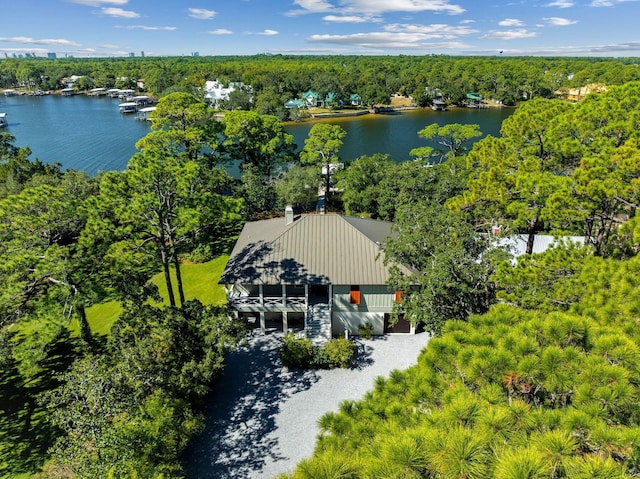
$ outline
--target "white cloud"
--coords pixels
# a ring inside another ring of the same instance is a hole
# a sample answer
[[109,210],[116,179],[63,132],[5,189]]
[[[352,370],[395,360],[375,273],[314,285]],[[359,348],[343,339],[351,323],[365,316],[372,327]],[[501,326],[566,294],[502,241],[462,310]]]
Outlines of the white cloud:
[[[548,47],[544,47],[524,49],[504,49],[504,54],[509,55],[524,56],[603,56],[620,54],[624,56],[636,56],[640,49],[640,42],[629,42],[619,44],[576,46]],[[474,55],[490,55],[496,53],[492,50],[469,50],[464,53]]]
[[214,30],[208,31],[209,34],[214,35],[228,35],[234,33],[230,30],[226,29],[218,29]]
[[217,12],[210,10],[198,8],[188,8],[189,16],[193,18],[205,20],[210,19],[216,16]]
[[517,19],[508,18],[499,22],[500,27],[501,26],[508,27],[514,27],[523,26],[524,24],[523,22]]
[[459,42],[454,41],[444,42],[425,42],[425,40],[442,37],[436,35],[432,36],[421,33],[403,33],[402,32],[384,32],[359,33],[347,35],[313,35],[307,38],[307,41],[314,43],[328,43],[355,46],[370,49],[390,49],[413,50],[420,50],[424,51],[438,49],[456,49],[465,48],[469,46]]
[[137,12],[125,10],[120,8],[111,7],[107,8],[102,8],[100,13],[110,16],[122,18],[138,18],[141,16]]
[[68,0],[69,2],[84,5],[98,7],[105,5],[118,5],[122,6],[127,4],[129,0]]
[[125,26],[116,26],[116,28],[121,28],[133,30],[134,29],[138,29],[150,31],[172,31],[176,30],[176,27],[170,26],[156,26],[136,25],[129,25]]
[[258,35],[271,36],[278,35],[279,33],[278,31],[269,29],[265,29],[264,31],[257,33]]
[[290,11],[287,14],[291,16],[300,14],[319,13],[338,13],[347,16],[363,13],[377,16],[389,12],[407,12],[414,13],[428,11],[450,14],[460,14],[466,11],[463,7],[455,4],[451,4],[449,0],[340,0],[340,6],[338,7],[324,0],[294,0],[294,4],[302,8]]
[[100,48],[107,49],[118,49],[123,48],[119,45],[113,44],[104,44],[100,45]]
[[356,15],[327,15],[323,17],[323,20],[327,22],[338,23],[362,23],[381,22],[382,20],[380,17],[367,15],[362,16]]
[[545,5],[547,7],[568,8],[572,7],[574,4],[573,2],[566,0],[557,0],[552,2]]
[[482,36],[481,38],[486,39],[492,39],[511,40],[534,37],[538,34],[535,32],[529,31],[525,29],[515,29],[517,30],[496,31],[492,31]]
[[554,26],[566,26],[578,23],[576,20],[570,20],[565,18],[555,17],[548,17],[550,18],[546,18],[542,19],[545,20],[549,25]]
[[402,24],[389,24],[384,27],[384,30],[388,32],[401,33],[409,33],[423,35],[423,39],[430,38],[437,38],[448,39],[475,33],[478,31],[465,26],[454,26],[443,24],[420,25]]
[[636,0],[592,0],[590,4],[590,6],[595,7],[608,7],[613,6],[617,4],[622,3],[634,1],[638,1]]
[[69,40],[63,39],[36,39],[29,37],[22,37],[0,37],[0,41],[5,42],[26,44],[47,45],[70,46],[80,46],[80,44]]
[[431,11],[452,14],[460,14],[465,12],[465,9],[458,5],[450,4],[449,0],[342,0],[341,3],[345,11],[378,13],[391,12],[416,12]]
[[326,1],[322,0],[294,0],[294,4],[300,7],[300,9],[292,10],[285,14],[289,16],[293,16],[302,14],[315,13],[325,13],[329,12],[334,11],[335,7],[330,3]]

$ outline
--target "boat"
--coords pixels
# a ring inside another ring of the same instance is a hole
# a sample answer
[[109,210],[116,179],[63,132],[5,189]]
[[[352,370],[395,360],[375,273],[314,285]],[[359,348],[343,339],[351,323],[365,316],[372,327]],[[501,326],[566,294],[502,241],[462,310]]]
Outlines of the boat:
[[8,126],[7,114],[5,113],[0,113],[0,128],[4,128]]
[[134,95],[134,90],[130,89],[121,89],[118,94],[117,97],[123,100],[125,100],[130,97]]
[[153,106],[149,107],[147,107],[139,109],[137,113],[137,117],[136,118],[140,120],[144,120],[151,121],[151,119],[148,115],[153,111],[155,111],[157,107]]
[[134,102],[126,102],[118,104],[120,113],[134,113],[136,112],[138,108],[138,104]]
[[144,95],[139,95],[141,96],[135,96],[129,97],[125,100],[128,102],[135,102],[138,106],[139,107],[145,107],[154,103],[154,100],[148,96]]
[[19,93],[15,90],[11,89],[5,89],[4,92],[4,96],[8,97],[10,96],[14,96],[18,94]]
[[106,91],[107,95],[111,97],[112,98],[118,98],[119,95],[121,90],[117,88],[112,88]]
[[62,97],[63,96],[70,96],[75,95],[76,91],[72,88],[65,88],[61,90]]
[[433,100],[431,107],[433,111],[445,111],[446,109],[446,104],[444,101],[440,100]]

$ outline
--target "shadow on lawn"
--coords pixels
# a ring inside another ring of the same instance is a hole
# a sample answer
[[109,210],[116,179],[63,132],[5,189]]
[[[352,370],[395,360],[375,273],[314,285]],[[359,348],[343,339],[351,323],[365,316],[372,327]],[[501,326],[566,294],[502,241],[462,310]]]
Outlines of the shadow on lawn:
[[319,378],[313,370],[284,370],[277,356],[278,340],[272,335],[252,337],[249,346],[241,347],[228,357],[227,368],[230,374],[224,374],[216,384],[207,405],[205,429],[202,434],[195,438],[183,457],[187,477],[226,479],[244,479],[264,466],[267,459],[277,461],[285,458],[279,450],[279,443],[268,434],[276,429],[275,419],[283,399],[311,387]]
[[38,400],[39,395],[58,386],[57,374],[66,370],[79,355],[80,347],[79,340],[66,333],[60,335],[55,341],[47,346],[44,358],[39,361],[39,373],[27,379],[20,374],[17,363],[12,357],[4,358],[0,374],[0,477],[12,476],[22,473],[34,473],[39,471],[46,459],[46,453],[58,433],[47,420],[47,410]]

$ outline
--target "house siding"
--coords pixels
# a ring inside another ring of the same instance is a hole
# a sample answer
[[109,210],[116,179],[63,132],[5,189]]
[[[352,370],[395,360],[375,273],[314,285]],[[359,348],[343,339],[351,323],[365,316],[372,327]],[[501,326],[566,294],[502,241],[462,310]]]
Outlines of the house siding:
[[360,285],[360,304],[350,304],[350,285],[333,285],[333,311],[356,312],[390,312],[393,306],[394,300],[394,291],[389,290],[385,285]]

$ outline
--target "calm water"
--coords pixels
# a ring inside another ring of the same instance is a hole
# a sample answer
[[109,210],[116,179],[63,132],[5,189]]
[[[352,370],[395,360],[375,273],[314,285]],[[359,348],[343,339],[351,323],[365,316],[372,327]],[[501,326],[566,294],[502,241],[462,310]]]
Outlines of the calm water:
[[[325,119],[319,121],[340,125],[347,133],[339,157],[344,160],[352,160],[364,155],[371,155],[377,153],[388,153],[394,161],[403,161],[410,158],[409,153],[413,148],[430,145],[416,133],[431,123],[436,123],[442,126],[449,123],[478,124],[483,134],[498,136],[502,121],[514,112],[514,108],[498,108],[476,109],[459,108],[443,112],[437,112],[430,109],[410,110],[392,114],[371,114],[358,117]],[[287,125],[287,130],[293,135],[298,146],[301,147],[315,121]]]
[[[118,100],[105,97],[88,97],[81,95],[70,97],[51,95],[39,97],[22,96],[0,97],[0,111],[8,114],[9,126],[6,130],[16,137],[16,145],[30,147],[33,152],[32,157],[47,162],[60,162],[65,169],[83,170],[90,174],[95,174],[99,171],[122,170],[136,150],[135,143],[150,131],[148,122],[136,120],[133,114],[124,115],[118,112]],[[448,123],[478,123],[484,134],[498,135],[502,121],[514,111],[508,108],[490,108],[482,110],[460,109],[443,112],[435,112],[429,109],[408,111],[395,114],[366,115],[361,117],[325,119],[320,121],[338,124],[348,132],[339,156],[345,161],[376,153],[388,153],[396,161],[408,160],[410,149],[427,145],[426,141],[418,136],[417,132],[429,124],[436,122],[441,125]],[[296,124],[287,124],[286,129],[294,136],[296,144],[301,148],[314,122],[304,122]]]
[[38,97],[24,96],[0,97],[0,111],[7,113],[9,124],[7,131],[16,137],[15,145],[31,147],[33,158],[38,158],[45,162],[60,162],[65,169],[85,170],[88,174],[94,174],[99,171],[120,170],[125,168],[130,157],[136,152],[135,143],[150,131],[147,121],[136,120],[135,114],[120,114],[118,107],[121,100],[104,97],[89,97],[82,95],[67,97],[56,95]]

